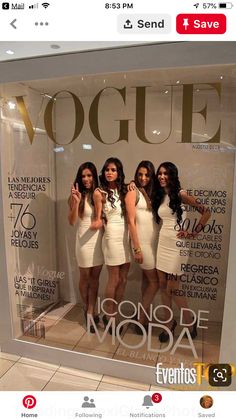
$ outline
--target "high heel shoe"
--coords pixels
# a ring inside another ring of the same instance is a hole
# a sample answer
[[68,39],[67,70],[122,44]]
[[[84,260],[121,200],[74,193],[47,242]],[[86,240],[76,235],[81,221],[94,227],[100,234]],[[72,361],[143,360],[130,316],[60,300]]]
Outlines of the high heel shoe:
[[[143,334],[141,327],[136,324],[135,323],[134,327],[136,334],[140,335],[144,335]],[[144,328],[147,334],[148,330],[148,324],[144,324],[146,325],[140,323],[140,326],[141,324]]]
[[[87,330],[88,332],[93,334],[95,333],[95,329],[93,325],[90,325],[89,330]],[[94,321],[96,325],[99,323],[99,317],[100,316],[96,315],[94,316],[93,317]],[[84,309],[84,314],[86,325],[86,329],[87,327],[87,315],[90,313],[86,313],[88,312]]]
[[[102,318],[103,323],[104,325],[104,327],[105,329],[109,321],[106,316],[105,313]],[[108,330],[109,334],[112,335],[112,326],[110,326]]]
[[[147,334],[148,330],[148,323],[146,324],[142,324],[139,319],[137,314],[136,314],[133,319],[134,320],[138,322],[139,322],[139,324],[143,326]],[[135,329],[136,334],[141,335],[143,335],[142,329],[140,328],[141,327],[135,324],[134,327],[134,331]]]
[[[192,331],[189,331],[190,333],[191,338],[194,339],[197,337],[197,324],[198,320],[197,318],[192,326]],[[184,337],[185,338],[187,338],[187,334],[185,332]]]
[[197,336],[197,318],[195,322],[193,325],[192,331],[190,333],[192,339],[195,339]]
[[[109,321],[106,316],[107,315],[103,315],[102,319],[105,329]],[[112,335],[113,333],[113,329],[111,325],[108,330],[109,334]],[[123,326],[122,325],[119,332],[120,336],[123,330]],[[117,326],[116,324],[115,330],[115,334],[117,337]]]
[[107,326],[108,322],[108,320],[105,314],[104,314],[102,318],[103,323],[105,327]]
[[[169,339],[169,334],[166,332],[164,331],[159,334],[159,341],[162,343],[164,343],[168,341]],[[173,336],[174,336],[174,331],[177,325],[177,323],[175,319],[174,319],[172,323],[171,328],[169,329]]]
[[100,318],[99,320],[99,315],[95,315],[93,316],[94,320],[94,321],[96,325],[99,324]]
[[[119,331],[119,335],[121,335],[123,330],[123,326],[121,326]],[[115,334],[116,332],[116,337],[117,335],[117,330],[118,324],[116,327]]]

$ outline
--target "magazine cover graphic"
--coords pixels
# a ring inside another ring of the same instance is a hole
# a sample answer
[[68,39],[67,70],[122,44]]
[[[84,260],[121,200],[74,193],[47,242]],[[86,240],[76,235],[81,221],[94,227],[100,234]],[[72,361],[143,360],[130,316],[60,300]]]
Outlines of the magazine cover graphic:
[[[227,272],[234,171],[235,127],[235,87],[232,82],[235,66],[227,65],[223,72],[228,76],[221,79],[215,66],[162,69],[70,77],[1,85],[1,96],[6,98],[1,111],[0,128],[3,141],[1,160],[6,254],[13,335],[15,339],[120,361],[160,369],[159,383],[174,388],[176,383],[165,383],[160,371],[165,368],[198,368],[219,362]],[[187,389],[199,389],[190,373]],[[209,389],[209,382],[202,380],[201,385]],[[15,104],[10,110],[8,100]]]

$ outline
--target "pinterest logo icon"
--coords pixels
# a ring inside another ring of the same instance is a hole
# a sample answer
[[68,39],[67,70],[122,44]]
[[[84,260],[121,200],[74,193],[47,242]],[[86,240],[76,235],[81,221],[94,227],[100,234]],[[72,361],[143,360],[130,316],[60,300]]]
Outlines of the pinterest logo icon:
[[36,399],[35,397],[31,395],[28,395],[23,398],[23,404],[25,408],[30,409],[34,408],[36,405]]

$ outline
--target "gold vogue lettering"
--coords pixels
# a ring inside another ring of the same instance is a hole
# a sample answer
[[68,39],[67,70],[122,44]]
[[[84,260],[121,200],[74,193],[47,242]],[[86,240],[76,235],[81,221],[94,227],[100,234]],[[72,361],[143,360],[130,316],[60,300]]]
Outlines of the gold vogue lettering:
[[[192,139],[192,123],[193,113],[197,113],[201,114],[206,122],[207,114],[207,105],[203,106],[205,107],[199,111],[193,111],[193,92],[194,84],[183,84],[183,92],[182,115],[182,143],[188,143],[195,142]],[[203,142],[212,143],[220,143],[221,124],[220,120],[219,126],[216,133],[213,137],[208,140]],[[212,86],[217,92],[220,100],[221,98],[221,83],[201,83]]]
[[53,108],[55,103],[55,99],[59,93],[63,93],[64,92],[69,93],[72,97],[74,102],[75,110],[75,127],[74,134],[71,140],[66,144],[71,144],[79,135],[83,127],[84,121],[84,110],[82,104],[77,96],[71,92],[67,91],[60,91],[55,94],[49,101],[46,107],[44,117],[44,122],[46,131],[48,135],[56,144],[61,145],[63,145],[57,142],[53,131]]
[[[100,142],[104,143],[100,134],[98,120],[98,114],[99,104],[100,98],[103,92],[107,89],[113,89],[120,93],[124,103],[125,105],[126,94],[126,90],[125,86],[123,89],[118,89],[114,87],[107,87],[103,89],[95,96],[95,97],[91,105],[89,113],[89,122],[91,130],[93,134]],[[119,138],[115,141],[114,140],[113,144],[122,140],[124,140],[128,142],[128,126],[129,120],[119,120],[120,124]]]
[[[83,128],[85,118],[85,114],[83,106],[79,98],[72,92],[63,90],[56,93],[49,101],[45,109],[44,118],[45,129],[50,139],[58,145],[63,145],[57,142],[55,130],[53,128],[53,112],[55,104],[55,98],[61,93],[65,92],[69,94],[74,102],[75,116],[75,122],[74,133],[71,140],[66,145],[70,144],[78,138]],[[182,134],[181,143],[193,143],[192,134],[193,114],[199,114],[204,118],[205,124],[207,121],[207,103],[201,110],[195,111],[193,109],[194,84],[183,84],[182,111]],[[135,125],[137,137],[142,141],[146,143],[153,144],[146,136],[145,132],[146,120],[146,104],[147,88],[152,86],[133,86],[136,90],[136,106]],[[107,144],[102,138],[99,127],[99,110],[100,100],[104,91],[108,89],[112,89],[119,93],[124,105],[126,104],[126,87],[119,89],[115,87],[106,87],[98,92],[91,103],[89,111],[89,124],[91,131],[96,139],[102,143]],[[17,106],[23,121],[31,144],[34,142],[35,131],[25,104],[23,96],[16,96]],[[119,137],[108,144],[113,144],[123,140],[128,142],[129,138],[129,121],[132,119],[116,119],[119,123]],[[214,136],[203,142],[212,143],[219,143],[221,132],[221,122],[220,120]],[[221,83],[200,83],[202,84],[209,85],[216,90],[220,103],[221,97]],[[172,130],[172,117],[171,115],[170,126],[170,131],[167,137],[158,142],[162,143],[169,138]],[[171,102],[170,107],[172,116],[173,98],[173,86],[171,86]]]
[[25,104],[23,96],[16,96],[16,100],[18,109],[20,113],[26,129],[31,145],[32,144],[34,137],[35,133],[35,129],[34,129],[32,124],[27,110]]

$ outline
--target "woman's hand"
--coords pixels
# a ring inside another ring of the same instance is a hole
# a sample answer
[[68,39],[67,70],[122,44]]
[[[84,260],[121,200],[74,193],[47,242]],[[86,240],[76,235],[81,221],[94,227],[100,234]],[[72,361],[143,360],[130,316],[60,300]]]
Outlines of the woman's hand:
[[75,187],[73,183],[71,186],[71,192],[68,200],[69,210],[68,219],[70,224],[73,225],[77,222],[79,214],[79,205],[81,198],[81,194],[79,191],[78,185],[77,182]]
[[92,221],[92,222],[90,226],[90,229],[93,230],[97,230],[103,227],[103,221],[101,220],[96,220]]
[[181,230],[177,233],[176,237],[178,238],[191,239],[192,239],[196,238],[198,234],[198,232],[194,231],[195,232],[191,232],[191,233],[186,230],[185,231]]
[[144,263],[143,262],[143,256],[142,251],[140,247],[135,247],[137,248],[133,248],[134,258],[135,262],[139,263],[140,264]]
[[129,192],[135,190],[136,188],[135,182],[133,181],[132,181],[127,185],[127,189]]
[[134,258],[135,262],[139,263],[140,264],[144,263],[143,262],[143,255],[141,251],[138,253],[134,253]]
[[79,192],[78,183],[76,183],[76,187],[75,188],[73,183],[71,187],[71,192],[70,199],[72,206],[79,203],[81,199],[81,193]]

